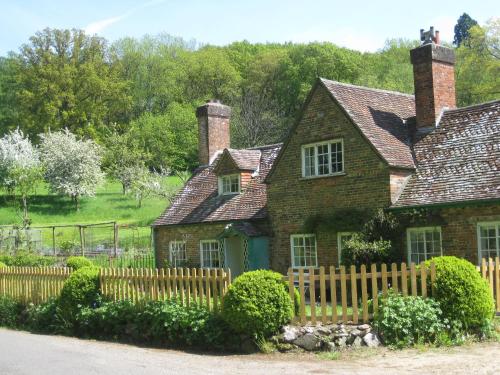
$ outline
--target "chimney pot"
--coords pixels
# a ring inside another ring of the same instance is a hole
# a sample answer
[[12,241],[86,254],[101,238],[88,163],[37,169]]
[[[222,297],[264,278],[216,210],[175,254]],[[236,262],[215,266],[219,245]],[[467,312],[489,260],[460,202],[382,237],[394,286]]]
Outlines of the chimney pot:
[[428,32],[421,30],[421,35],[422,45],[410,51],[411,62],[413,66],[415,95],[416,119],[417,128],[427,128],[436,126],[442,111],[447,108],[456,108],[455,93],[454,68],[455,56],[453,49],[440,45],[440,39],[438,30],[434,33],[434,28],[432,27]]

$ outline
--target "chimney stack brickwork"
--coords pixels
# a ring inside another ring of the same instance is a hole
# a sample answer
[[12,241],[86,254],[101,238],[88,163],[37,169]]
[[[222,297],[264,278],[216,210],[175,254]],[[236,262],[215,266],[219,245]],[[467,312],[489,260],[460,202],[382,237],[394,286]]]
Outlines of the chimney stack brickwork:
[[433,43],[427,43],[410,51],[411,63],[413,64],[417,128],[435,127],[438,120],[443,109],[447,108],[451,109],[456,107],[454,70],[455,56],[453,49]]
[[196,113],[198,120],[198,143],[199,165],[208,165],[216,152],[230,147],[230,125],[231,107],[222,104],[218,101],[210,101],[205,104],[197,108]]

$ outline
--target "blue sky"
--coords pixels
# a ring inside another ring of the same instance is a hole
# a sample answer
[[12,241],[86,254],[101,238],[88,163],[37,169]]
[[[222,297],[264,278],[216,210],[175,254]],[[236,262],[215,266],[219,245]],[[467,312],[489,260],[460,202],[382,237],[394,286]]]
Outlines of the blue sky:
[[125,36],[140,37],[145,34],[157,34],[163,32],[189,40],[195,38],[198,42],[220,45],[244,39],[254,42],[292,42],[327,41],[363,51],[373,51],[382,47],[386,39],[394,37],[418,38],[420,28],[427,28],[433,24],[441,33],[442,39],[449,40],[453,39],[453,28],[457,19],[463,12],[467,12],[481,24],[490,18],[500,16],[500,2],[496,0],[413,1],[395,0],[381,1],[331,0],[289,1],[257,0],[248,1],[226,0],[150,0],[142,1],[122,0],[118,1],[104,0],[71,1],[53,0],[0,0],[0,56],[16,49],[37,31],[46,27],[57,28],[80,28],[92,33],[96,33],[112,41]]

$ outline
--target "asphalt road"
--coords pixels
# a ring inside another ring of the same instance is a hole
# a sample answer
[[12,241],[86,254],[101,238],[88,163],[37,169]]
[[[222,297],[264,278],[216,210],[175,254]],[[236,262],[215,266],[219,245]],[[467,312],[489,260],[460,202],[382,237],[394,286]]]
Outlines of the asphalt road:
[[267,375],[280,374],[379,374],[383,375],[412,373],[419,374],[497,374],[500,369],[500,343],[479,344],[447,350],[420,352],[415,350],[394,352],[383,350],[374,354],[332,361],[319,359],[314,355],[221,355],[193,354],[179,351],[152,349],[133,346],[54,336],[35,335],[29,333],[0,329],[0,375],[33,375],[128,374],[138,375],[143,374],[263,374]]

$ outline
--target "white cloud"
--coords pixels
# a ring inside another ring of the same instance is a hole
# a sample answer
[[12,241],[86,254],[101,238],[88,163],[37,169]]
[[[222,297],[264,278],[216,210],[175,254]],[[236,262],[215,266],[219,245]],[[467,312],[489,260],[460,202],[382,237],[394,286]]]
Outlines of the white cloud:
[[95,34],[100,32],[112,25],[129,17],[138,11],[152,6],[160,4],[165,2],[167,0],[152,0],[140,5],[135,7],[120,15],[112,17],[107,18],[93,22],[87,25],[84,29],[85,33],[90,34]]
[[112,17],[94,22],[91,23],[87,25],[84,29],[85,33],[88,34],[95,34],[100,32],[115,23],[127,17],[127,16],[128,15],[124,14],[123,15]]
[[361,31],[363,30],[357,31],[351,28],[342,28],[333,30],[333,29],[328,30],[324,28],[315,27],[298,34],[296,34],[291,37],[291,41],[303,43],[318,41],[327,41],[345,47],[365,52],[370,51],[372,52],[383,47],[384,46],[385,38]]

